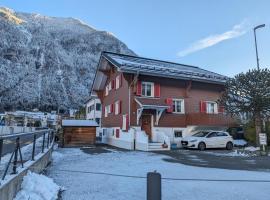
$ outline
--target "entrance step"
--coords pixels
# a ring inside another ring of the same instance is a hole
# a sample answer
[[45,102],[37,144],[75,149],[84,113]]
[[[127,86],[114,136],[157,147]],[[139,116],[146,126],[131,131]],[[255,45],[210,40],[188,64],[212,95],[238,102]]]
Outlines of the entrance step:
[[148,142],[148,150],[151,151],[161,151],[168,150],[162,147],[163,143],[154,142],[150,142],[149,144]]

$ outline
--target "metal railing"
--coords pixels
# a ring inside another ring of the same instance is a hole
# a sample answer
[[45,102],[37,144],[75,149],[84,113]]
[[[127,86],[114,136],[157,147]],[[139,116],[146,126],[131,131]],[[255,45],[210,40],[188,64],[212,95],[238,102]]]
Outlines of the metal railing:
[[[4,135],[0,136],[0,175],[2,180],[4,180],[7,174],[10,172],[10,174],[16,174],[18,173],[17,169],[20,164],[23,169],[24,163],[30,160],[34,161],[37,154],[44,153],[45,149],[49,149],[54,142],[54,131],[50,129],[45,129],[47,130],[43,130],[32,132],[26,133],[12,134]],[[12,169],[11,167],[12,164]]]

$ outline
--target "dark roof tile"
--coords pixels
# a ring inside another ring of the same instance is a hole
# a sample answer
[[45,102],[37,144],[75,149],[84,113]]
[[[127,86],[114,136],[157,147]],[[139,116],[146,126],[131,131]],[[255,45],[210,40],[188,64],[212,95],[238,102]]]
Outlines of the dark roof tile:
[[181,79],[194,80],[204,82],[208,82],[220,84],[224,84],[228,78],[228,77],[206,70],[198,67],[187,65],[170,62],[152,59],[146,58],[127,55],[108,52],[103,52],[103,56],[109,60],[118,67],[124,72],[129,73],[136,73],[139,71],[140,74],[155,76],[166,77],[170,78]]

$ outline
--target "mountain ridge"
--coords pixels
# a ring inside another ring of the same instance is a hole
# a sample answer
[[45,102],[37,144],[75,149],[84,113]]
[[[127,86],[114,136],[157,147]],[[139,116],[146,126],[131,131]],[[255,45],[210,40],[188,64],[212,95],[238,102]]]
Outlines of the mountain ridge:
[[94,76],[100,54],[103,51],[108,51],[133,55],[137,55],[110,32],[98,30],[77,19],[71,17],[67,18],[61,17],[49,17],[44,15],[27,13],[13,11],[12,9],[0,7],[0,68],[0,82],[6,83],[0,86],[0,110],[23,109],[32,109],[37,108],[44,110],[76,108],[82,106],[89,96],[89,92]]

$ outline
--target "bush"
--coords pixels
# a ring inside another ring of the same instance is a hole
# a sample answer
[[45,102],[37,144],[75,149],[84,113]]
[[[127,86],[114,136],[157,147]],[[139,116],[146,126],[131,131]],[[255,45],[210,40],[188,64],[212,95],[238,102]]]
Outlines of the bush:
[[41,125],[42,125],[40,121],[35,121],[34,123],[34,127],[41,127]]
[[[245,138],[250,144],[255,145],[256,143],[256,132],[254,122],[251,122],[247,123],[244,127],[244,132],[245,134],[244,133]],[[265,131],[262,131],[267,133],[268,145],[270,144],[270,122],[267,122],[265,127]]]

